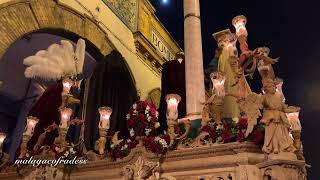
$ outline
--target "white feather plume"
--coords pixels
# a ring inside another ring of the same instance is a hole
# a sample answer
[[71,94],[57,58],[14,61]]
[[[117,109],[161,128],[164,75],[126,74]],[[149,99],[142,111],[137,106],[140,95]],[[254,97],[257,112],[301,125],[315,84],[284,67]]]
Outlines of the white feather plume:
[[[47,50],[42,50],[38,51],[35,55],[25,58],[23,62],[24,65],[28,66],[25,71],[25,76],[29,78],[41,78],[47,80],[56,80],[60,79],[65,76],[75,76],[78,74],[82,73],[83,63],[84,65],[85,49],[85,41],[79,38],[76,49],[75,51],[70,41],[65,40],[61,40],[61,45],[57,44],[53,44],[48,47]],[[77,57],[78,62],[74,61]]]

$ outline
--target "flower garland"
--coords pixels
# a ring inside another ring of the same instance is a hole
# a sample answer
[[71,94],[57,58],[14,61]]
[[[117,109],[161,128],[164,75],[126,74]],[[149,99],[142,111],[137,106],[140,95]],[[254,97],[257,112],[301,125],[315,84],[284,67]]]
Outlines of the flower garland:
[[160,127],[160,123],[158,121],[158,113],[155,106],[150,102],[148,101],[136,101],[130,109],[128,114],[127,115],[127,121],[128,127],[130,134],[131,137],[142,136],[156,136],[156,128]]
[[131,150],[132,149],[136,147],[138,143],[138,141],[130,139],[124,140],[122,139],[118,141],[117,144],[111,144],[110,147],[109,151],[108,151],[111,158],[112,156],[113,160],[120,159],[122,159],[130,154]]
[[215,123],[210,123],[202,128],[201,131],[207,132],[208,136],[206,137],[205,141],[209,141],[213,143],[221,143],[238,142],[242,142],[248,140],[252,141],[258,144],[262,144],[264,137],[264,129],[262,125],[256,125],[252,133],[246,138],[245,135],[246,130],[248,125],[248,121],[246,117],[241,117],[237,123],[230,119],[225,119],[221,125],[213,124]]
[[144,145],[146,148],[148,150],[152,152],[157,154],[162,155],[166,153],[170,143],[170,136],[167,134],[163,134],[165,135],[161,135],[153,137],[146,137],[144,140]]

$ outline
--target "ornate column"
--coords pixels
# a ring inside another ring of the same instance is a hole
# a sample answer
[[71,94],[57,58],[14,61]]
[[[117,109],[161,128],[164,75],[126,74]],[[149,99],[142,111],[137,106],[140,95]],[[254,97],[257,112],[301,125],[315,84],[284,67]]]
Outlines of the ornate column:
[[189,120],[201,119],[201,112],[203,107],[200,102],[205,102],[204,72],[203,67],[202,41],[201,36],[200,9],[199,0],[184,0],[184,44],[185,56],[186,90],[186,104],[187,116],[189,115]]

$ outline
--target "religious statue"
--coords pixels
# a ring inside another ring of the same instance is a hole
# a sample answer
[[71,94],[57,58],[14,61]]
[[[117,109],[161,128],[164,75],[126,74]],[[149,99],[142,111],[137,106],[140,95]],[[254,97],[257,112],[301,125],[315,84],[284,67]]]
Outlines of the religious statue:
[[218,44],[218,46],[222,48],[222,51],[219,58],[218,66],[218,70],[226,75],[226,80],[224,84],[227,95],[224,100],[223,111],[223,118],[231,118],[236,119],[240,116],[240,112],[236,97],[244,98],[252,92],[246,80],[244,75],[243,70],[240,66],[238,60],[238,52],[236,48],[236,44],[237,40],[236,36],[228,29],[213,34],[214,37]]
[[[297,159],[291,153],[295,152],[295,148],[293,145],[293,141],[289,134],[290,126],[286,113],[298,112],[299,108],[298,107],[290,106],[286,105],[282,100],[280,96],[276,94],[276,82],[272,79],[265,79],[263,82],[263,89],[265,93],[262,95],[250,95],[244,102],[247,108],[243,109],[245,114],[252,118],[248,118],[248,125],[256,123],[257,119],[259,116],[259,109],[263,109],[263,113],[262,118],[260,121],[261,124],[264,124],[265,128],[265,135],[264,144],[262,150],[267,154],[272,156],[276,155],[280,155],[279,158],[292,159]],[[255,101],[252,101],[253,97],[255,97]],[[251,103],[247,103],[250,101],[251,99]]]

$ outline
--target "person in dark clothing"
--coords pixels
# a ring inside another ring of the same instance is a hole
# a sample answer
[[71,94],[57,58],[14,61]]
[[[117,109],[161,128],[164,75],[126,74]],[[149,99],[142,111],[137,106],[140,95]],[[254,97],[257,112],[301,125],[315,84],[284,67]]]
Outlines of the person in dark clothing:
[[134,102],[138,100],[137,92],[134,81],[130,72],[129,68],[121,54],[115,50],[98,62],[95,69],[90,77],[86,80],[85,85],[83,101],[83,107],[82,116],[85,121],[84,136],[85,145],[88,150],[93,149],[96,141],[99,137],[99,130],[98,126],[100,121],[98,109],[103,106],[110,106],[113,110],[110,119],[110,128],[108,131],[108,135],[113,135],[115,132],[120,131],[119,135],[124,138],[129,137],[129,133],[127,127],[127,123],[126,116],[130,107],[131,107]]
[[161,96],[159,110],[158,108],[159,114],[159,118],[158,118],[161,126],[158,130],[162,132],[167,130],[166,113],[167,109],[167,105],[166,100],[165,98],[167,94],[177,94],[181,96],[181,100],[178,106],[178,118],[182,118],[186,116],[186,105],[185,72],[185,65],[184,54],[182,53],[177,53],[176,56],[175,60],[168,61],[164,63],[162,67],[161,88]]

